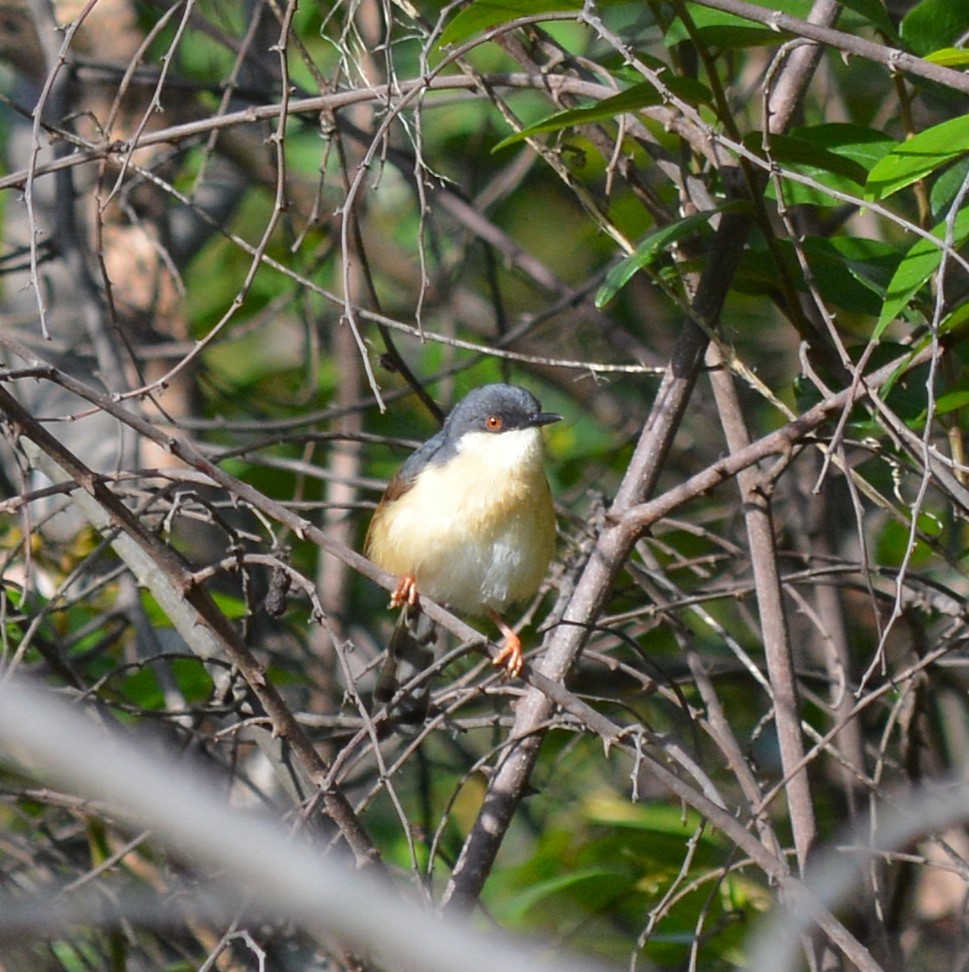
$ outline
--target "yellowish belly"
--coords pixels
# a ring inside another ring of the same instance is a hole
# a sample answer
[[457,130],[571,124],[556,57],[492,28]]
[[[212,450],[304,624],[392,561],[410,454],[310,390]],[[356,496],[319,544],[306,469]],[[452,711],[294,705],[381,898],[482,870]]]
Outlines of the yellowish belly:
[[556,524],[548,484],[540,465],[513,475],[482,476],[479,468],[457,461],[439,469],[424,470],[415,486],[389,505],[384,515],[375,519],[368,542],[368,556],[381,566],[398,576],[413,574],[419,592],[465,613],[477,614],[489,609],[500,611],[513,602],[527,599],[535,593],[544,577],[554,552]]

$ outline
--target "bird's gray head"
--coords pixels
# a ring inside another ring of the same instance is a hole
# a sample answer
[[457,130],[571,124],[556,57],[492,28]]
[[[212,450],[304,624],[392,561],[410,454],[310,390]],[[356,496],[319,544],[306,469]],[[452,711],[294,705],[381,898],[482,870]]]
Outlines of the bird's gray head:
[[561,416],[555,413],[543,412],[539,401],[524,388],[507,384],[490,384],[474,389],[456,405],[446,420],[443,432],[448,441],[455,442],[468,432],[499,433],[543,426],[560,420]]

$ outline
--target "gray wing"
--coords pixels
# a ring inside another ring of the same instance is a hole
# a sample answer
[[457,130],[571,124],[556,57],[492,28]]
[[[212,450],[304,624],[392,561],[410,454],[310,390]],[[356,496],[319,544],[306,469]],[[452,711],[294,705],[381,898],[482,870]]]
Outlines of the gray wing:
[[422,446],[409,456],[402,466],[397,477],[406,482],[412,482],[423,468],[428,465],[446,463],[456,452],[454,445],[446,440],[446,426],[425,442]]

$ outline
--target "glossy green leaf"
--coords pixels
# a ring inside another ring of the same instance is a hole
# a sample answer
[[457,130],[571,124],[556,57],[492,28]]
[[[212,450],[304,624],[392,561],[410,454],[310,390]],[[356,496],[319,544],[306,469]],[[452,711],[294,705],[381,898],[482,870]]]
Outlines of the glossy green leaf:
[[938,65],[958,69],[969,67],[969,50],[959,48],[945,47],[924,56],[925,60]]
[[[493,148],[495,152],[535,135],[605,120],[610,120],[623,113],[661,104],[664,99],[652,84],[644,82],[594,104],[558,112],[504,139]],[[709,100],[710,92],[704,85],[690,79],[670,78],[668,88],[675,96],[691,103]]]
[[441,36],[440,45],[444,47],[459,43],[477,34],[497,25],[525,17],[536,17],[543,14],[581,11],[583,5],[582,0],[477,0],[461,10],[447,26]]
[[[908,303],[927,282],[940,265],[943,251],[939,245],[920,237],[904,256],[889,285],[887,297],[873,337],[878,338],[890,322],[895,319]],[[969,236],[969,209],[964,209],[957,215],[954,226],[952,243],[957,249]],[[946,235],[946,226],[943,222],[933,229],[932,235],[941,241]]]
[[687,216],[650,234],[639,244],[634,252],[622,260],[611,269],[596,295],[595,304],[600,308],[608,304],[638,271],[650,265],[658,259],[666,247],[690,234],[708,222],[710,218],[724,209],[716,209]]
[[952,46],[966,31],[969,20],[969,0],[923,0],[906,14],[900,25],[900,35],[907,48],[914,53],[923,56],[942,48]]
[[924,536],[935,539],[939,538],[944,530],[945,520],[929,510],[920,514],[917,519],[917,526],[920,533]]
[[954,118],[933,127],[897,145],[895,149],[874,166],[869,174],[866,190],[866,198],[876,200],[883,199],[939,169],[969,150],[969,115]]

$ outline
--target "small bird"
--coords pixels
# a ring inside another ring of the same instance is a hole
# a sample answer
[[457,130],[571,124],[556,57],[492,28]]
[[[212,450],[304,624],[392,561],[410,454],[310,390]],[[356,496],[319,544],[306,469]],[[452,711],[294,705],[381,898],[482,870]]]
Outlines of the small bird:
[[403,608],[374,696],[380,702],[390,701],[397,688],[397,663],[402,661],[423,666],[432,638],[419,620],[419,595],[424,595],[459,612],[474,616],[488,615],[504,635],[504,644],[494,663],[516,677],[524,666],[520,639],[500,615],[509,605],[531,598],[543,580],[554,552],[556,525],[551,493],[544,468],[542,427],[561,420],[561,415],[542,411],[539,401],[526,389],[508,384],[490,384],[473,390],[453,408],[440,431],[413,453],[390,483],[373,516],[364,545],[368,558],[400,578],[389,606]]

